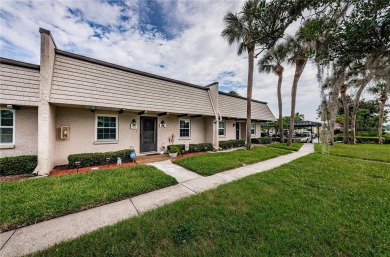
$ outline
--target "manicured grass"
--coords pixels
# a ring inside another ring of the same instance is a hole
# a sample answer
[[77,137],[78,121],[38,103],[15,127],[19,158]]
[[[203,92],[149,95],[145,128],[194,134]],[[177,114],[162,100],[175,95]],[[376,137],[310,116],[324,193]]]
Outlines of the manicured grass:
[[[340,143],[336,143],[333,147],[329,147],[329,154],[339,156],[369,160],[377,161],[386,162],[390,163],[390,144],[379,145],[375,144],[362,144],[348,145]],[[315,147],[316,152],[321,153],[322,151],[322,144],[316,144]]]
[[298,150],[302,147],[303,143],[299,143],[295,142],[290,146],[286,146],[288,145],[285,143],[277,143],[266,145],[269,147],[273,147],[283,149],[295,151],[300,151]]
[[71,241],[62,243],[37,254],[37,256],[388,256],[390,249],[389,239],[390,235],[390,172],[384,169],[383,164],[326,155],[312,154],[275,169],[248,177],[219,187],[213,190],[187,198],[109,227],[104,228]]
[[273,158],[282,155],[290,153],[290,151],[280,149],[264,147],[255,147],[250,151],[243,149],[237,150],[229,152],[211,153],[196,155],[188,157],[181,159],[175,160],[174,163],[197,173],[201,175],[212,175],[219,172],[243,166],[245,164],[249,164]]
[[1,230],[8,230],[16,227],[35,223],[47,219],[89,208],[111,202],[172,185],[178,183],[175,179],[165,174],[154,167],[139,165],[140,166],[127,167],[112,169],[108,169],[92,172],[40,178],[21,181],[5,182],[0,184],[1,190],[1,194],[0,203],[1,207],[0,218]]

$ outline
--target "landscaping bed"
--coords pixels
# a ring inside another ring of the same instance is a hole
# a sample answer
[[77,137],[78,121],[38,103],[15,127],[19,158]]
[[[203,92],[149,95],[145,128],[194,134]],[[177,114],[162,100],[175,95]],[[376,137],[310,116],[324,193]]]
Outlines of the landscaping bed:
[[[368,160],[384,162],[390,163],[390,144],[383,145],[375,144],[360,144],[350,145],[339,143],[335,143],[334,146],[328,147],[328,153],[332,155]],[[315,144],[315,152],[322,153],[322,144]]]
[[229,152],[209,153],[193,156],[188,157],[173,161],[174,163],[199,174],[208,176],[222,171],[240,167],[244,165],[262,161],[286,154],[287,154],[292,152],[286,150],[273,148],[263,147],[254,147],[253,150],[247,151],[249,150],[241,149]]
[[287,144],[285,143],[275,143],[267,145],[269,147],[279,148],[282,149],[295,151],[299,151],[303,144],[303,143],[294,142],[291,146],[287,146]]
[[37,254],[36,256],[242,256],[386,256],[389,252],[390,224],[390,173],[383,170],[383,164],[319,154],[311,154],[275,169],[236,181],[148,212],[139,217],[132,218],[83,236],[71,241],[61,243]]
[[1,207],[0,222],[2,231],[8,230],[71,213],[123,199],[169,186],[177,184],[177,181],[156,168],[152,166],[137,165],[132,167],[123,167],[115,169],[105,169],[92,172],[32,179],[20,181],[5,182],[1,183],[1,194],[0,203]]

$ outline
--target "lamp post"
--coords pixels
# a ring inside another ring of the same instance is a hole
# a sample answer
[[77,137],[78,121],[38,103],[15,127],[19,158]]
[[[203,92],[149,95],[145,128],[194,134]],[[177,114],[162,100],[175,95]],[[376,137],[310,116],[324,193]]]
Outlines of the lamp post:
[[75,164],[77,168],[77,173],[78,173],[80,166],[81,161],[80,163],[80,161],[76,161]]

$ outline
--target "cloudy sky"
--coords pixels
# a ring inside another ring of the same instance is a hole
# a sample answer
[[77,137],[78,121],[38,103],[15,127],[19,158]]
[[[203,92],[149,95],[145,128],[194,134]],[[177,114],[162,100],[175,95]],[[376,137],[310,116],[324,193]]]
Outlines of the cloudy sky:
[[[220,83],[220,91],[236,90],[241,96],[246,96],[247,68],[247,55],[237,56],[236,46],[229,46],[220,35],[224,27],[223,18],[228,11],[238,12],[243,1],[209,0],[175,1],[162,0],[100,1],[88,0],[68,1],[36,0],[30,1],[1,0],[0,10],[1,24],[0,44],[1,56],[26,62],[39,64],[39,27],[50,30],[59,49],[79,54],[136,69],[204,86],[216,81]],[[307,120],[317,120],[316,112],[320,99],[319,85],[316,79],[316,67],[309,63],[302,76],[298,88],[296,111],[304,114]],[[277,78],[274,74],[260,74],[255,71],[253,98],[267,102],[276,117],[278,115],[276,90]],[[290,96],[294,69],[286,64],[283,86],[283,116],[290,115]],[[299,25],[299,21],[288,28],[287,33],[293,33]]]

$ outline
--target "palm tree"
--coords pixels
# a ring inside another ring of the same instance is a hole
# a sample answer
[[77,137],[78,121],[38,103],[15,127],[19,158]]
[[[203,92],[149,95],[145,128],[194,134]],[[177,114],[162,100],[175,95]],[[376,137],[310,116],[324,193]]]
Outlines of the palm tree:
[[379,83],[369,89],[369,92],[377,96],[380,103],[379,121],[378,128],[379,144],[383,144],[382,133],[382,128],[383,124],[384,112],[385,104],[388,99],[390,95],[390,84],[388,83]]
[[247,110],[246,133],[247,149],[251,150],[251,134],[250,130],[251,124],[251,106],[253,82],[254,57],[256,41],[255,40],[257,32],[256,25],[255,26],[258,6],[258,0],[247,0],[244,4],[239,14],[235,14],[229,11],[224,17],[225,29],[223,30],[221,35],[226,39],[229,44],[238,43],[238,55],[241,55],[245,51],[247,51],[248,57],[248,69],[247,92]]
[[308,54],[307,47],[302,37],[301,37],[299,33],[295,36],[289,36],[286,43],[288,51],[291,56],[288,61],[295,64],[295,72],[294,77],[291,94],[291,116],[289,130],[289,136],[287,144],[289,147],[292,143],[293,139],[294,125],[295,117],[296,95],[298,82],[302,74],[308,59]]
[[280,142],[284,142],[283,124],[282,105],[282,101],[281,90],[283,75],[284,68],[281,64],[287,59],[287,49],[285,44],[280,44],[266,52],[262,58],[258,62],[258,71],[261,72],[271,73],[272,72],[278,76],[277,94],[278,98],[279,119],[278,120],[279,128]]

